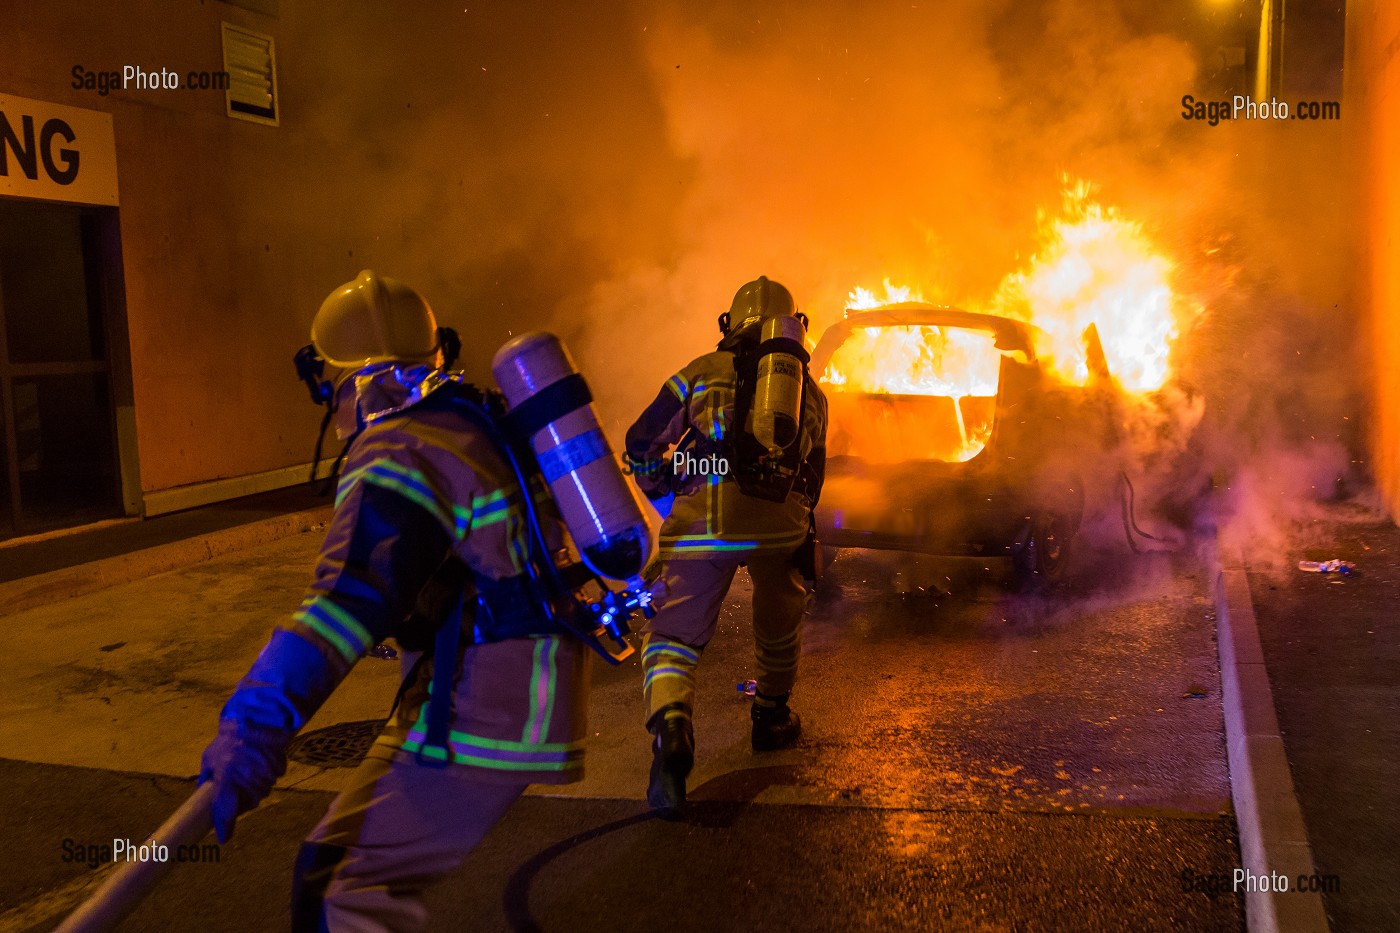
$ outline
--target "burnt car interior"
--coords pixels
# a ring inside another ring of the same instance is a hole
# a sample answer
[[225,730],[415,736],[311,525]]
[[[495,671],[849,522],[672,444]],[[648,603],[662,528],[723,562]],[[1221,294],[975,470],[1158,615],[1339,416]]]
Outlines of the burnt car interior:
[[1084,425],[1085,391],[1060,384],[1045,374],[1037,357],[1035,327],[1012,319],[920,303],[905,303],[850,313],[821,336],[811,362],[827,394],[829,410],[827,485],[817,520],[824,542],[835,548],[862,547],[948,556],[1008,557],[1021,584],[1049,583],[1060,576],[1083,511],[1083,483],[1075,460],[1081,447],[1072,440]]

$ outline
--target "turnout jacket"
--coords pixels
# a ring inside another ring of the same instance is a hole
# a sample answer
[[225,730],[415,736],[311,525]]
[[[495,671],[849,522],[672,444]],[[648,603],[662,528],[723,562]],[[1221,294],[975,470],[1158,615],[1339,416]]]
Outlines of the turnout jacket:
[[[481,429],[449,401],[448,379],[421,366],[406,370],[387,364],[365,370],[355,378],[354,403],[364,428],[349,446],[330,526],[304,601],[282,628],[315,646],[327,664],[322,681],[287,690],[294,713],[287,725],[294,732],[364,654],[409,615],[429,578],[449,555],[455,555],[478,577],[496,581],[521,574],[528,551],[522,492],[508,463]],[[582,777],[589,652],[579,641],[563,633],[473,644],[474,601],[468,596],[455,680],[449,741],[451,763],[475,772],[474,778],[501,783],[569,783]],[[432,663],[422,663],[370,754],[379,757],[423,751]],[[540,512],[552,544],[561,543],[565,533],[550,502]]]
[[784,502],[767,501],[741,493],[731,454],[728,474],[676,475],[668,462],[657,477],[655,466],[677,444],[698,454],[731,451],[730,442],[739,429],[752,431],[752,410],[747,425],[736,425],[736,356],[732,351],[720,349],[697,358],[668,380],[650,405],[626,433],[627,458],[644,493],[655,499],[664,496],[668,487],[677,494],[673,509],[664,521],[658,539],[659,559],[711,559],[721,554],[741,557],[758,552],[791,552],[804,540],[823,479],[828,407],[822,391],[809,376],[804,376],[803,413],[797,445],[812,484],[797,483]]

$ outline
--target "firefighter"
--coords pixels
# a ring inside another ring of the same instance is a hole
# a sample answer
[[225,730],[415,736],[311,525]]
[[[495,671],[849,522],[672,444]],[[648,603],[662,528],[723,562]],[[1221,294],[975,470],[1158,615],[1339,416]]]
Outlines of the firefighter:
[[[422,890],[460,863],[530,783],[561,784],[581,779],[588,653],[579,642],[539,617],[537,599],[521,572],[527,549],[522,490],[496,443],[457,401],[475,391],[434,367],[438,339],[434,317],[423,297],[404,284],[367,271],[328,296],[312,323],[313,344],[329,365],[343,368],[337,430],[354,435],[339,483],[334,513],[305,600],[270,640],[221,712],[217,736],[204,752],[200,780],[217,785],[213,814],[219,840],[230,838],[237,815],[257,805],[284,771],[287,744],[372,645],[391,634],[415,648],[402,620],[445,612],[449,621],[420,638],[427,655],[405,681],[389,722],[363,762],[302,846],[293,880],[293,929],[411,930],[425,924]],[[466,585],[474,586],[478,601],[458,624]],[[555,515],[545,532],[556,546],[564,535]]]
[[[797,669],[806,596],[805,579],[815,578],[813,511],[821,489],[825,460],[826,400],[806,370],[805,321],[785,287],[763,276],[739,288],[727,313],[720,316],[721,339],[716,350],[699,357],[670,379],[626,434],[627,463],[643,492],[657,504],[675,498],[660,530],[657,559],[647,573],[654,578],[657,614],[647,626],[643,649],[644,693],[653,753],[648,799],[654,808],[673,811],[685,802],[685,781],[694,763],[693,716],[696,668],[705,647],[715,633],[722,602],[738,567],[746,563],[752,582],[757,691],[751,707],[751,745],[756,752],[789,746],[801,733],[800,719],[788,704]],[[795,438],[782,449],[766,446],[753,436],[768,396],[757,395],[765,352],[777,349],[789,354]],[[769,330],[786,330],[796,336],[761,340]]]

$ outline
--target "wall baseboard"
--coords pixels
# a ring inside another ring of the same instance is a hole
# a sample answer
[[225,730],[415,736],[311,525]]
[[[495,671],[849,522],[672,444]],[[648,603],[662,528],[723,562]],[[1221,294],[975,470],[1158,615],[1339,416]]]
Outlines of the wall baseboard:
[[308,481],[311,464],[305,463],[265,472],[192,484],[144,493],[142,514],[147,518],[227,500],[283,488]]

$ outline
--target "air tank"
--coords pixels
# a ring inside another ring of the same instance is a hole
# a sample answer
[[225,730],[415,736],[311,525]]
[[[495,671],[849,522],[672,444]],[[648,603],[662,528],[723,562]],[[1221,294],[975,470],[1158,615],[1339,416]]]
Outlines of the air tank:
[[804,366],[810,357],[803,342],[805,330],[799,318],[789,315],[766,318],[762,328],[753,407],[753,435],[774,457],[797,439],[801,414]]
[[546,481],[562,517],[589,568],[600,575],[621,581],[636,581],[649,555],[650,543],[647,525],[600,427],[589,391],[562,342],[554,334],[535,332],[520,335],[502,346],[492,363],[493,376],[506,399],[513,419],[524,425]]

